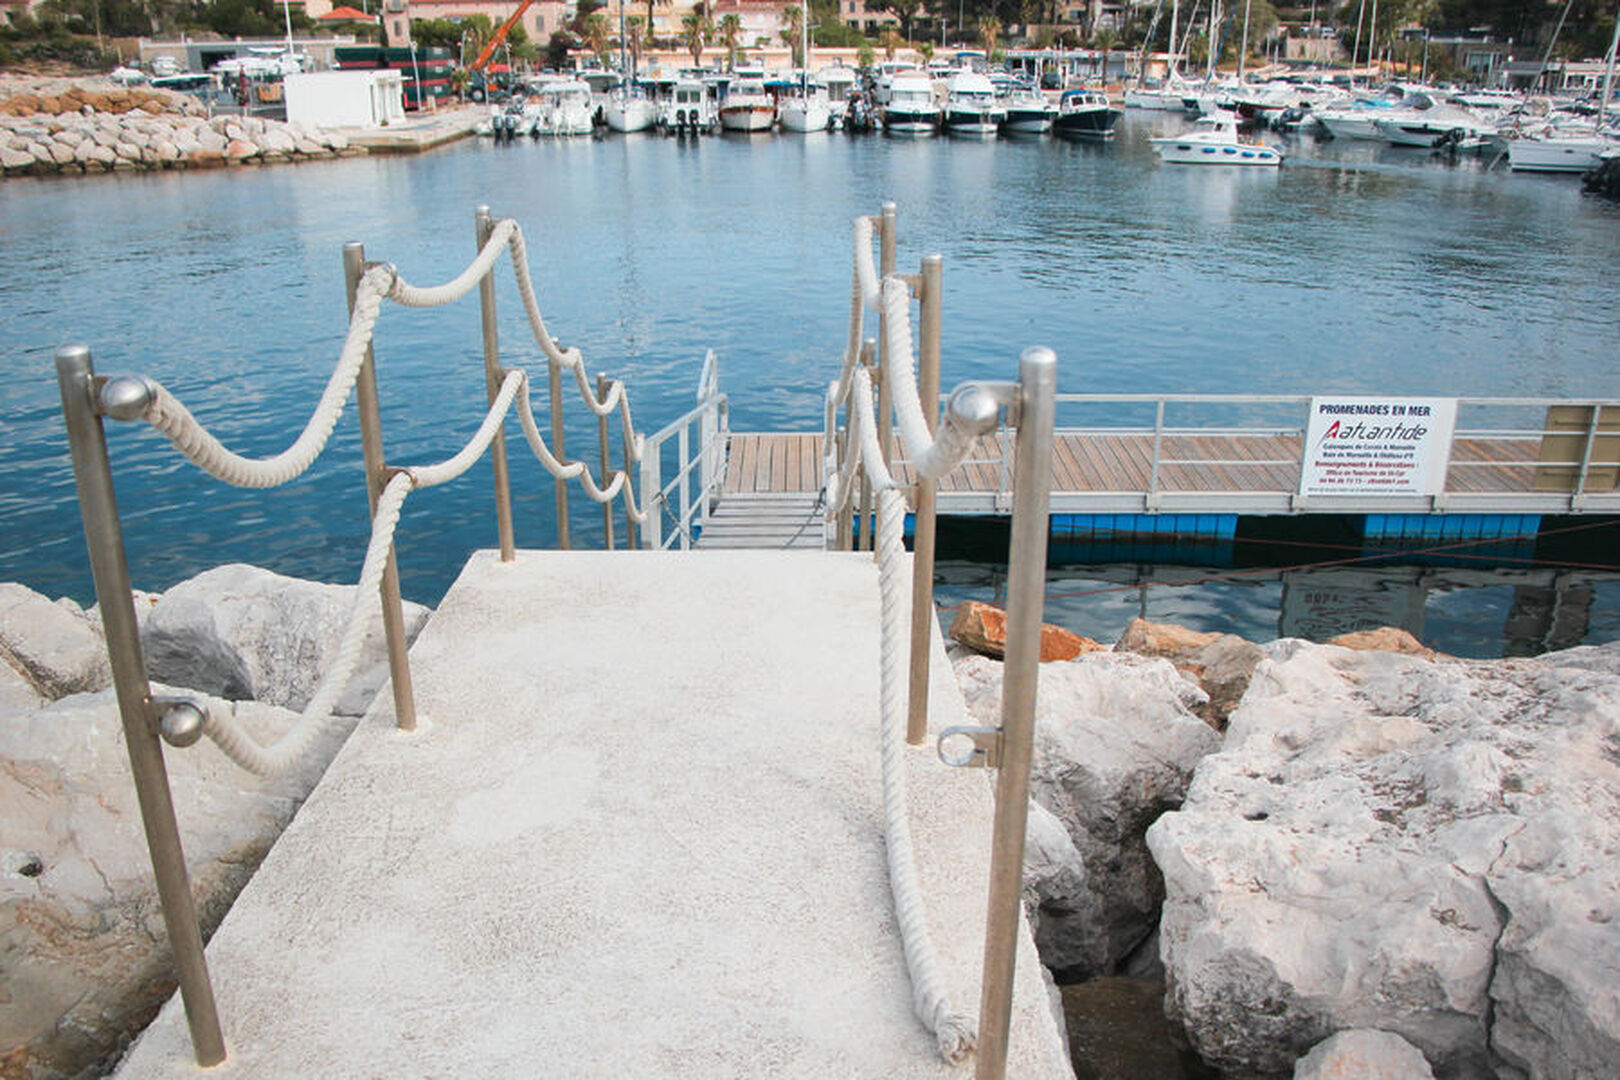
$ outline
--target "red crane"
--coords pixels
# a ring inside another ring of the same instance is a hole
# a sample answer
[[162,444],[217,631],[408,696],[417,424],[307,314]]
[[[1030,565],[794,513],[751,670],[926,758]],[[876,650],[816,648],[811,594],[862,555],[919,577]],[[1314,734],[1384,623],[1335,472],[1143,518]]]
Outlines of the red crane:
[[484,46],[468,70],[474,73],[481,71],[496,50],[506,38],[510,31],[534,0],[521,0],[517,8],[497,29],[490,39]]

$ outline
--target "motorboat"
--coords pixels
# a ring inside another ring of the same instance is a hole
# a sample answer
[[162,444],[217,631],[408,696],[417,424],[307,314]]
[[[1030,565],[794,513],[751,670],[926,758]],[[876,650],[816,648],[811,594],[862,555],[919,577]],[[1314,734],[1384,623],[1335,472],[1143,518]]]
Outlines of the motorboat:
[[858,75],[854,69],[839,64],[823,68],[816,72],[813,80],[826,87],[831,113],[831,124],[836,128],[849,126],[853,103],[858,94]]
[[1060,98],[1053,130],[1062,135],[1101,139],[1112,138],[1115,134],[1115,125],[1122,114],[1120,110],[1114,108],[1105,94],[1095,89],[1081,87],[1064,91]]
[[940,112],[934,98],[933,82],[925,72],[914,70],[896,72],[889,85],[889,98],[882,111],[884,131],[894,134],[932,134],[938,127]]
[[1006,114],[1003,130],[1012,134],[1041,134],[1052,130],[1059,109],[1045,94],[1031,86],[1014,83],[1000,100]]
[[144,84],[148,81],[148,75],[137,66],[121,63],[109,73],[108,79],[118,85],[127,87]]
[[1620,151],[1620,136],[1592,126],[1585,132],[1569,127],[1561,129],[1550,127],[1538,134],[1528,134],[1510,141],[1507,145],[1508,167],[1512,171],[1563,173],[1584,173],[1598,167],[1605,153]]
[[1409,90],[1397,105],[1374,118],[1373,125],[1384,140],[1396,146],[1433,147],[1443,140],[1480,139],[1495,133],[1495,126],[1487,123],[1466,108],[1442,102],[1427,90]]
[[958,70],[946,79],[946,94],[942,120],[945,131],[950,134],[980,136],[996,136],[1007,117],[1007,111],[996,98],[994,85],[989,78],[976,72]]
[[872,102],[881,108],[888,106],[891,97],[893,81],[897,76],[920,72],[916,64],[906,61],[889,61],[881,61],[874,70],[872,77]]
[[530,100],[535,112],[534,135],[574,136],[591,134],[594,127],[594,112],[589,84],[582,80],[573,78],[559,78],[541,82],[534,87]]
[[1218,113],[1196,120],[1193,130],[1176,135],[1150,138],[1149,142],[1164,163],[1173,164],[1276,167],[1282,164],[1284,155],[1280,149],[1260,143],[1239,139],[1237,118],[1234,114]]
[[776,119],[776,105],[766,89],[763,75],[743,74],[732,80],[727,87],[719,109],[720,124],[727,131],[754,132],[769,131]]
[[648,97],[642,88],[625,79],[609,92],[603,111],[606,123],[611,130],[623,133],[643,131],[653,127],[658,120],[658,108],[655,102]]
[[707,83],[699,77],[683,75],[675,79],[667,97],[662,103],[658,123],[665,131],[673,133],[695,133],[711,131],[718,125],[718,112],[715,101]]

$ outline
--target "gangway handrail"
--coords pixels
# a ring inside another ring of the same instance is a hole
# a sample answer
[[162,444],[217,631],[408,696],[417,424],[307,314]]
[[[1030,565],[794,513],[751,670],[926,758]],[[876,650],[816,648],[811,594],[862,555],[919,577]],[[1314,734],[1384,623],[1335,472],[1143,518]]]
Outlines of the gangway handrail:
[[[719,365],[713,350],[708,350],[700,376],[697,403],[646,439],[641,457],[641,489],[649,503],[655,499],[674,523],[675,533],[665,539],[660,515],[649,512],[642,528],[646,548],[665,549],[678,542],[684,551],[695,543],[695,532],[708,520],[713,501],[723,484],[726,465],[725,444],[729,434],[729,399],[719,388]],[[667,484],[662,479],[662,447],[672,438],[677,440],[679,465]],[[690,434],[693,423],[699,425],[697,454],[691,453]],[[678,493],[678,512],[668,510],[671,495]],[[699,475],[695,498],[691,481],[694,470]]]
[[[851,546],[850,508],[860,498],[864,542],[874,495],[883,615],[881,642],[883,782],[890,881],[913,990],[913,1010],[934,1031],[942,1056],[955,1063],[975,1049],[979,1080],[1000,1080],[1006,1069],[1017,941],[1022,917],[1022,878],[1044,583],[1056,360],[1050,349],[1027,349],[1020,358],[1019,381],[1011,383],[964,383],[951,393],[939,431],[921,403],[937,401],[941,259],[929,255],[916,276],[892,274],[895,206],[887,203],[878,219],[856,219],[850,329],[840,376],[828,389],[824,420],[828,519],[838,530],[838,547]],[[927,655],[935,622],[932,594],[932,482],[966,460],[980,436],[995,430],[1003,410],[1018,432],[1001,726],[994,728],[953,728],[939,734],[938,753],[949,764],[991,765],[998,773],[978,1024],[955,1012],[937,985],[925,908],[911,855],[903,753],[926,736]],[[916,553],[912,561],[909,679],[902,678],[901,623],[905,616],[903,523],[908,489],[916,506]],[[903,486],[891,470],[889,418],[892,409],[917,483]],[[870,306],[882,316],[882,349],[862,335],[864,313]],[[915,291],[922,314],[918,360],[911,351],[910,300]],[[882,230],[883,274],[871,262],[873,225]],[[960,758],[946,749],[948,741],[965,736],[974,749]]]
[[[486,206],[476,209],[477,255],[457,277],[436,287],[413,286],[390,264],[366,263],[358,242],[343,247],[350,316],[341,355],[312,414],[289,448],[260,460],[236,454],[205,429],[182,403],[152,378],[97,376],[88,346],[66,346],[56,353],[58,378],[94,582],[135,785],[196,1059],[204,1067],[220,1063],[227,1055],[205,959],[160,742],[183,748],[208,735],[237,765],[262,775],[280,772],[298,761],[311,745],[353,672],[366,633],[380,606],[385,626],[397,726],[408,730],[416,726],[392,537],[409,492],[457,479],[489,451],[494,469],[501,561],[514,559],[503,429],[507,414],[514,411],[533,454],[559,485],[559,544],[568,547],[565,483],[576,479],[589,498],[605,506],[622,499],[630,531],[654,518],[647,491],[638,505],[632,466],[643,461],[646,443],[635,431],[623,382],[601,378],[592,387],[579,350],[562,348],[547,331],[533,289],[521,230],[513,219],[492,220]],[[275,744],[261,747],[235,720],[233,705],[225,712],[191,699],[155,699],[146,674],[103,423],[104,418],[148,421],[203,471],[235,486],[263,488],[284,485],[308,469],[324,450],[351,393],[357,397],[372,530],[341,644],[301,716]],[[451,458],[430,465],[390,466],[383,455],[372,346],[374,328],[385,298],[408,307],[437,307],[460,299],[480,288],[488,408],[475,434]],[[508,251],[533,336],[547,359],[553,445],[541,435],[530,405],[528,372],[499,364],[492,271],[503,249]],[[599,483],[585,462],[567,460],[562,448],[561,375],[570,370],[587,408],[599,421],[605,480]],[[696,414],[724,419],[725,397],[718,391],[718,366],[712,350],[705,359]],[[623,468],[609,468],[607,420],[618,413],[624,450]],[[708,481],[718,474],[711,444],[698,464]]]

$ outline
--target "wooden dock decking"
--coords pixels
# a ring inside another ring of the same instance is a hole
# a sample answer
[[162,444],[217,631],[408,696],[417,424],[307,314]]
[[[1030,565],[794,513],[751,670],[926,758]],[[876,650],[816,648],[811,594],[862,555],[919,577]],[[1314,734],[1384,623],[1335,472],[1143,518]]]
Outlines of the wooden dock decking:
[[[1620,494],[1592,485],[1573,499],[1567,484],[1548,483],[1560,467],[1545,465],[1538,439],[1457,437],[1443,495],[1299,496],[1302,440],[1298,433],[1167,434],[1157,441],[1159,467],[1155,476],[1155,436],[1150,432],[1058,431],[1054,446],[1051,508],[1053,513],[1180,512],[1184,513],[1411,512],[1461,512],[1484,513],[1570,512],[1572,501],[1589,503],[1589,509],[1620,511]],[[796,433],[733,433],[721,506],[763,496],[814,493],[821,488],[821,435]],[[1011,485],[1011,436],[1002,433],[981,439],[969,459],[938,483],[938,503],[941,514],[1004,514]],[[894,474],[905,482],[913,479],[896,441]]]

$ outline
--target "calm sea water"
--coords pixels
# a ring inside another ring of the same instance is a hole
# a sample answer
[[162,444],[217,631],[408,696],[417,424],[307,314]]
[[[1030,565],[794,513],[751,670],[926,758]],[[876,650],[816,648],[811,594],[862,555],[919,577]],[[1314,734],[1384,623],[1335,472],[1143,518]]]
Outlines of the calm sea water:
[[[340,245],[354,239],[418,284],[447,279],[470,258],[478,203],[523,224],[548,325],[596,368],[627,379],[639,425],[652,429],[688,407],[705,348],[718,351],[737,430],[813,429],[845,335],[852,217],[898,203],[902,269],[931,251],[945,255],[944,381],[1011,375],[1021,347],[1046,343],[1059,351],[1062,391],[1620,395],[1616,325],[1620,206],[1582,195],[1572,179],[1512,175],[1476,159],[1296,138],[1284,170],[1246,172],[1159,167],[1144,139],[1179,120],[1130,115],[1116,144],[776,136],[682,140],[635,136],[498,146],[472,141],[419,158],[369,158],[282,168],[4,182],[0,200],[0,578],[88,602],[91,597],[50,357],[62,342],[88,342],[101,372],[143,372],[161,379],[232,446],[254,454],[280,450],[302,424],[334,363],[346,323]],[[1603,570],[1531,578],[1384,568],[1362,579],[1261,575],[1206,582],[1210,569],[1110,567],[1054,571],[1052,615],[1080,631],[1107,638],[1139,612],[1264,639],[1282,631],[1325,632],[1321,603],[1289,614],[1288,596],[1314,590],[1347,611],[1401,615],[1436,646],[1472,656],[1620,636],[1620,592]],[[114,425],[111,437],[134,582],[158,590],[220,561],[241,560],[327,581],[354,578],[366,527],[352,411],[324,459],[291,489],[269,494],[226,490],[181,463],[152,432]],[[376,346],[391,461],[439,460],[476,427],[483,400],[477,306],[467,302],[447,311],[384,310]],[[413,496],[398,539],[406,593],[431,604],[445,591],[468,551],[494,543],[486,468],[465,481]],[[552,543],[549,484],[530,463],[517,467],[519,543]],[[973,562],[944,566],[947,598],[995,594],[995,565]],[[506,361],[534,362],[512,288],[501,285]],[[579,543],[593,542],[600,516],[575,504]],[[572,447],[595,447],[592,429],[570,428]]]

